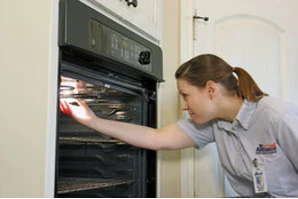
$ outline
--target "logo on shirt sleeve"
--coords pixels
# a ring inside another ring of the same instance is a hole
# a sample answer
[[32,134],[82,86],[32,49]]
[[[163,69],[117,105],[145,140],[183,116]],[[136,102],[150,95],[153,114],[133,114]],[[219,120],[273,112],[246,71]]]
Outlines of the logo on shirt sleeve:
[[262,155],[265,154],[271,154],[276,153],[276,149],[277,145],[275,141],[274,143],[270,144],[259,144],[259,145],[256,150],[256,154]]

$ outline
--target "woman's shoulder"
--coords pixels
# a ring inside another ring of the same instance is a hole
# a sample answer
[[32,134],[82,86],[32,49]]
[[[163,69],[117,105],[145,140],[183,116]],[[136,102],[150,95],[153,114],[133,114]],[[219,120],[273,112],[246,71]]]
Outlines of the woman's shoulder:
[[263,112],[265,112],[271,115],[282,116],[283,116],[288,113],[293,111],[298,113],[298,108],[297,106],[293,104],[276,97],[269,96],[265,96],[258,102],[257,103],[257,110]]

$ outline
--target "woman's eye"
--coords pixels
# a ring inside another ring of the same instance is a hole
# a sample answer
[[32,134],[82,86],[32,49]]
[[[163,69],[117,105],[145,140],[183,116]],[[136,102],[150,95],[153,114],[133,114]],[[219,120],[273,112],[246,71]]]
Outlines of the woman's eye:
[[185,99],[187,98],[187,94],[182,94],[182,98]]

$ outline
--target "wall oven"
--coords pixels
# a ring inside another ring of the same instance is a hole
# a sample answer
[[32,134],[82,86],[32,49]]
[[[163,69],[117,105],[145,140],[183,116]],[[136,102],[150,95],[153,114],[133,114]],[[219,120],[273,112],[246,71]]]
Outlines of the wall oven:
[[[59,87],[59,98],[69,99],[82,98],[98,116],[107,119],[132,123],[153,127],[157,127],[157,84],[163,80],[162,65],[162,52],[160,47],[110,19],[78,0],[60,0],[59,5]],[[55,197],[132,197],[136,198],[143,197],[156,197],[156,152],[135,147],[120,141],[93,131],[77,123],[69,117],[58,111],[57,122],[57,141],[55,185]]]

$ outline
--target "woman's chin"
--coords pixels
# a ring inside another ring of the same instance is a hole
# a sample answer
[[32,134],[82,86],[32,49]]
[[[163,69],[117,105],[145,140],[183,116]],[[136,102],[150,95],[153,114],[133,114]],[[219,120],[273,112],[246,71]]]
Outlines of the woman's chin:
[[198,118],[193,118],[192,116],[193,121],[197,124],[201,124],[199,125],[207,123],[208,121]]

